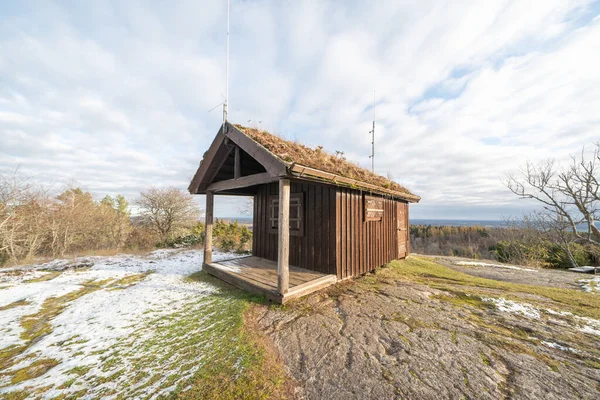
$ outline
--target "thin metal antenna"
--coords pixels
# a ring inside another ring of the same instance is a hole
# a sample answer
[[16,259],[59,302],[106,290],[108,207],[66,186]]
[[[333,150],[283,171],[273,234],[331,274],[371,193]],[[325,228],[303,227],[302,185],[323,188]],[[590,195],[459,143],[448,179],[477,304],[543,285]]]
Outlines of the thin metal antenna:
[[229,55],[230,39],[229,41],[230,35],[230,0],[227,0],[227,35],[226,40],[227,38],[226,45],[226,71],[225,94],[225,100],[223,104],[223,121],[224,125],[227,121],[228,113],[228,102],[229,86],[228,82],[229,78]]
[[373,122],[372,129],[369,133],[373,134],[372,135],[372,153],[369,157],[372,161],[372,171],[374,174],[374,165],[375,149],[374,144],[375,124],[375,91],[374,89],[373,106]]

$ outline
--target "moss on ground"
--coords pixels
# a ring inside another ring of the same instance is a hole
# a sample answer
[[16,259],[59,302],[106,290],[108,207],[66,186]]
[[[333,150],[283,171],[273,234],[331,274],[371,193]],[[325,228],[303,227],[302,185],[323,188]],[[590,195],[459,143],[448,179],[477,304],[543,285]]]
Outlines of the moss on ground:
[[449,289],[445,291],[450,295],[435,295],[430,297],[436,299],[456,305],[461,306],[469,306],[474,308],[483,309],[492,309],[496,307],[492,303],[483,301],[480,296],[467,294],[463,292]]

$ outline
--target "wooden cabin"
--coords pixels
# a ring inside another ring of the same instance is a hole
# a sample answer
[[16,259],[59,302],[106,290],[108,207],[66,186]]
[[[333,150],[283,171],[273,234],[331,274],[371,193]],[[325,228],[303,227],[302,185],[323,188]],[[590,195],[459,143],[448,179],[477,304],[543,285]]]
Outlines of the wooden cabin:
[[[282,303],[320,289],[341,280],[364,274],[395,259],[400,259],[409,255],[409,203],[419,202],[420,198],[398,184],[345,160],[342,155],[331,155],[319,148],[313,149],[255,129],[224,123],[202,160],[189,188],[191,194],[206,194],[206,228],[204,262],[205,271],[243,289],[264,295],[271,300]],[[212,261],[212,231],[214,195],[241,195],[254,197],[252,256],[217,262]]]

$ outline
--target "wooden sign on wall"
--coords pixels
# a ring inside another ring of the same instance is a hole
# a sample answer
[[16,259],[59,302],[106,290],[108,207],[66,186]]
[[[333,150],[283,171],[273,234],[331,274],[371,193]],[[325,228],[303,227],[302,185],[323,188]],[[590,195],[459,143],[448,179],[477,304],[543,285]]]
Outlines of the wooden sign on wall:
[[364,209],[365,221],[381,221],[383,217],[384,212],[383,205],[383,199],[381,198],[370,196],[364,196]]

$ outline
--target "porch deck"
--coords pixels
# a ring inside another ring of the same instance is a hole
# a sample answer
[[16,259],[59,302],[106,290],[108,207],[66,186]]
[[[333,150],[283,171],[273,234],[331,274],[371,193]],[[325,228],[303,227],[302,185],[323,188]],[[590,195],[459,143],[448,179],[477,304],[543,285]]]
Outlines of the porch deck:
[[260,257],[249,256],[229,260],[214,262],[202,266],[206,272],[246,291],[264,296],[268,299],[281,304],[324,288],[333,284],[337,281],[337,277],[293,266],[289,266],[289,291],[282,296],[277,289],[277,263]]

